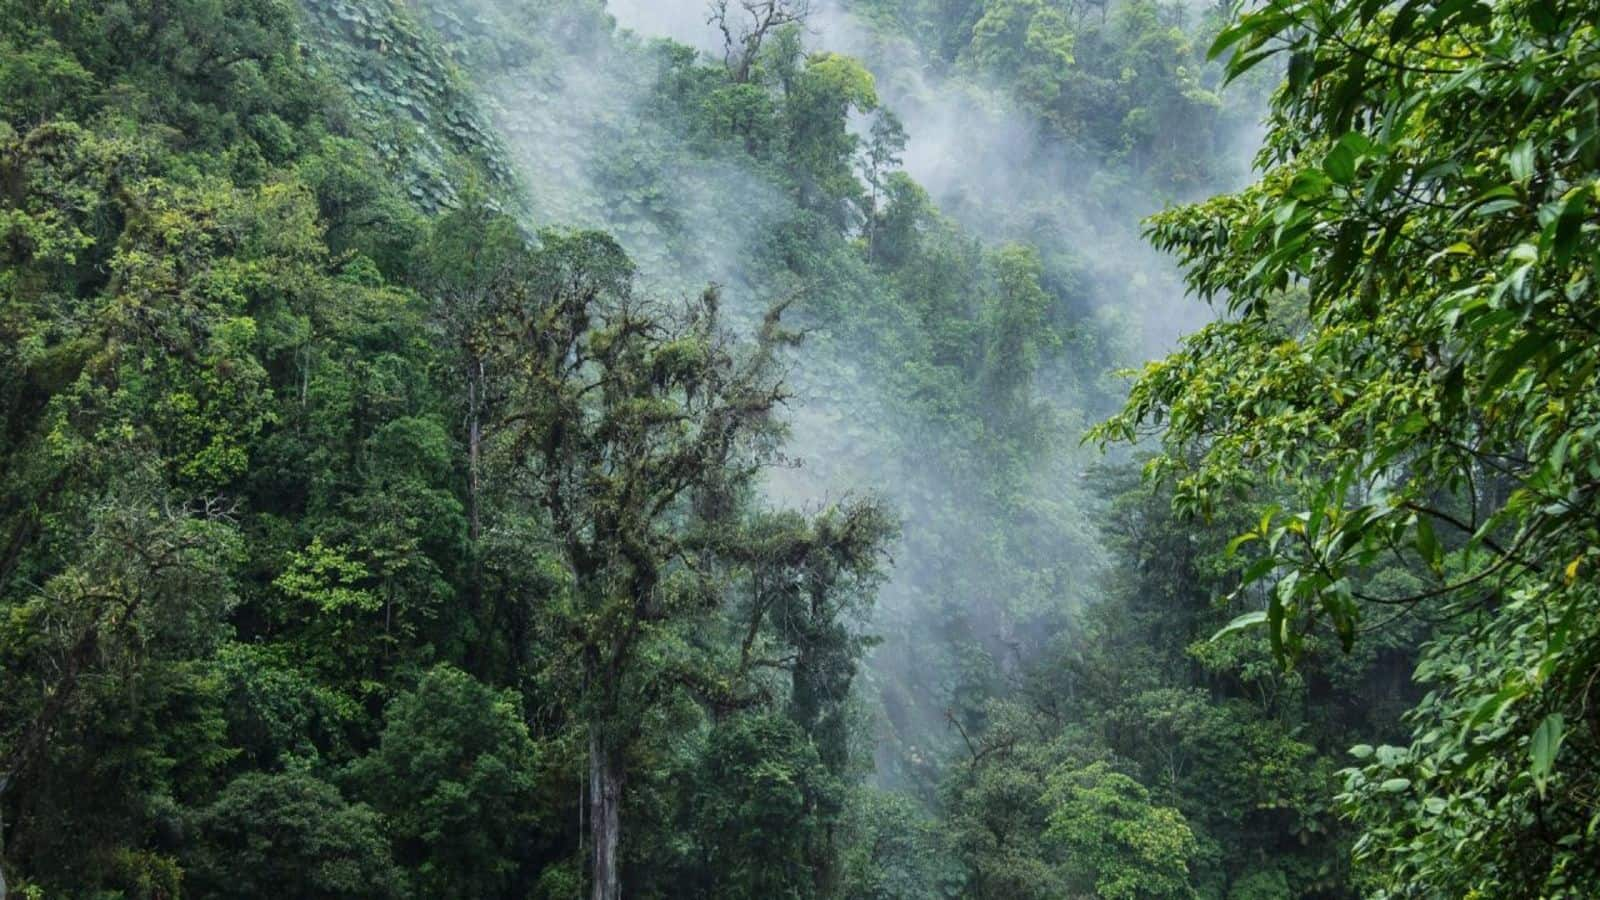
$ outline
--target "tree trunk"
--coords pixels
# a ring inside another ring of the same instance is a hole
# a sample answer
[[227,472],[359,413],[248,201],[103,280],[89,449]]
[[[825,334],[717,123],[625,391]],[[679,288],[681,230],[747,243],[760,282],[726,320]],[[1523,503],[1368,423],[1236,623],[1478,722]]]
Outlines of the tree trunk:
[[599,735],[591,731],[590,760],[589,825],[592,850],[592,900],[621,900],[621,889],[617,855],[620,836],[620,809],[623,781],[621,754],[614,748],[608,747]]
[[476,546],[481,534],[479,475],[482,435],[481,413],[485,386],[482,359],[472,359],[468,365],[468,416],[469,486],[469,539]]
[[[468,449],[468,509],[470,572],[466,603],[469,617],[484,635],[490,632],[488,617],[484,612],[483,567],[483,549],[481,545],[481,490],[480,477],[483,427],[482,418],[486,390],[483,359],[475,356],[467,362],[468,409],[467,413]],[[472,641],[464,661],[470,673],[482,675],[479,664],[484,655],[481,641]]]
[[4,875],[4,855],[5,845],[4,814],[4,795],[9,783],[9,774],[0,773],[0,900],[5,900],[7,893],[7,887]]

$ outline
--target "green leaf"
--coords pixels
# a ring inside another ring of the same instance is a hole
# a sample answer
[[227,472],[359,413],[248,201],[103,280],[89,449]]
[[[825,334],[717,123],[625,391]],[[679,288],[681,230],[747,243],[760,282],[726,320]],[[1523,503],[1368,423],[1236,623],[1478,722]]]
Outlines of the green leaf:
[[1458,742],[1465,743],[1469,734],[1479,725],[1492,720],[1510,703],[1528,693],[1528,686],[1523,681],[1512,681],[1496,693],[1480,700],[1472,715],[1467,719]]
[[1259,580],[1269,574],[1276,565],[1276,559],[1268,556],[1256,560],[1241,575],[1241,584],[1249,584]]
[[1485,201],[1473,208],[1473,215],[1477,217],[1486,217],[1510,210],[1522,208],[1523,204],[1519,199],[1501,197]]
[[1222,30],[1207,50],[1207,60],[1214,60],[1221,56],[1231,46],[1250,35],[1255,30],[1248,16],[1245,20]]
[[1578,189],[1570,192],[1554,224],[1553,247],[1556,265],[1560,267],[1566,266],[1571,259],[1576,248],[1587,209],[1589,189]]
[[1507,164],[1512,176],[1516,181],[1521,182],[1528,180],[1533,172],[1535,160],[1535,149],[1531,140],[1524,140],[1509,152],[1506,157]]
[[1525,335],[1508,349],[1492,357],[1494,364],[1489,375],[1479,389],[1479,398],[1486,399],[1515,376],[1531,361],[1548,348],[1550,340],[1541,332],[1532,332]]
[[1421,12],[1423,7],[1427,5],[1426,0],[1408,0],[1401,7],[1391,22],[1389,36],[1392,41],[1403,42],[1411,33],[1417,19]]
[[1323,170],[1332,181],[1341,185],[1349,185],[1354,181],[1357,164],[1356,153],[1348,143],[1341,139],[1323,159]]
[[1212,636],[1211,641],[1216,641],[1230,634],[1267,624],[1268,618],[1267,611],[1259,610],[1239,615]]
[[1269,639],[1274,658],[1282,664],[1290,660],[1290,653],[1286,643],[1286,633],[1290,618],[1289,613],[1282,600],[1282,591],[1274,590],[1270,593],[1267,620]]
[[1247,46],[1252,49],[1265,43],[1280,31],[1296,24],[1295,17],[1282,12],[1263,11],[1259,13],[1244,15],[1238,23],[1220,32],[1208,50],[1207,55],[1208,60],[1216,60],[1232,46],[1247,38],[1252,39]]
[[1411,780],[1404,778],[1392,778],[1383,782],[1380,786],[1380,790],[1389,793],[1397,793],[1402,792],[1410,788],[1411,784]]
[[1530,742],[1530,753],[1531,761],[1530,772],[1542,798],[1545,793],[1549,776],[1564,737],[1564,717],[1558,713],[1552,713],[1546,717],[1535,731]]
[[1230,540],[1225,549],[1225,556],[1230,559],[1234,557],[1241,546],[1245,544],[1260,538],[1262,534],[1252,531],[1240,534]]
[[1562,20],[1556,13],[1554,4],[1547,2],[1535,2],[1528,5],[1529,21],[1538,32],[1545,35],[1553,35],[1560,29]]
[[[1326,194],[1330,183],[1329,176],[1320,171],[1312,170],[1307,170],[1296,175],[1289,188],[1289,194],[1300,200],[1315,200]],[[1291,212],[1285,214],[1285,221],[1292,213],[1292,207]]]
[[1442,561],[1443,551],[1428,517],[1424,515],[1417,518],[1416,525],[1416,547],[1419,554],[1431,569],[1438,570]]

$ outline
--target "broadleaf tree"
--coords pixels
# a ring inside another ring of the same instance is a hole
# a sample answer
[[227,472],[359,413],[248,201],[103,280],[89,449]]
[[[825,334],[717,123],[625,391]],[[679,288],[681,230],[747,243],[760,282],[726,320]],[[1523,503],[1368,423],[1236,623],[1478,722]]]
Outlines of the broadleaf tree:
[[[1245,582],[1266,585],[1263,611],[1239,623],[1263,625],[1279,659],[1292,664],[1315,631],[1327,629],[1346,646],[1397,615],[1424,615],[1438,624],[1417,676],[1432,689],[1412,715],[1414,741],[1406,748],[1360,748],[1363,765],[1348,772],[1346,807],[1365,832],[1356,849],[1380,891],[1403,896],[1420,889],[1454,896],[1580,896],[1600,875],[1600,818],[1595,767],[1600,716],[1592,696],[1600,664],[1595,567],[1600,561],[1600,309],[1596,293],[1600,196],[1600,52],[1593,9],[1585,4],[1275,0],[1245,12],[1213,44],[1234,77],[1273,59],[1284,64],[1255,183],[1237,192],[1155,215],[1148,230],[1156,245],[1177,253],[1194,293],[1221,306],[1224,316],[1139,373],[1125,411],[1098,429],[1101,439],[1130,441],[1159,430],[1165,450],[1149,472],[1174,484],[1180,508],[1205,515],[1260,496],[1275,497],[1234,545],[1251,549]],[[1411,590],[1387,590],[1371,577],[1384,566],[1409,568],[1421,581]]]

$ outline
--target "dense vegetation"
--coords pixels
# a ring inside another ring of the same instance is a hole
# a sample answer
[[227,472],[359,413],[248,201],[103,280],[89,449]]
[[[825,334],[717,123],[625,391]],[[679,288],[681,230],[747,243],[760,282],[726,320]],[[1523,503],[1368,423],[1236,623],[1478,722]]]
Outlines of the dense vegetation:
[[[1585,896],[1600,882],[1600,816],[1593,765],[1600,722],[1590,696],[1596,681],[1596,495],[1595,191],[1600,147],[1594,9],[1536,3],[1336,6],[1312,0],[1250,14],[1218,38],[1238,72],[1277,52],[1290,56],[1259,183],[1244,192],[1161,215],[1151,225],[1154,239],[1183,257],[1196,293],[1225,298],[1234,318],[1191,337],[1181,352],[1144,372],[1127,411],[1103,432],[1126,437],[1148,423],[1165,422],[1168,453],[1154,468],[1173,478],[1182,507],[1205,510],[1244,490],[1278,498],[1239,539],[1264,546],[1247,577],[1272,583],[1265,608],[1238,623],[1264,625],[1279,658],[1301,656],[1308,634],[1332,631],[1347,647],[1390,609],[1440,618],[1415,677],[1430,690],[1407,716],[1413,730],[1408,746],[1358,749],[1340,801],[1365,832],[1356,851],[1376,892],[1402,895],[1418,887],[1452,896]],[[1382,576],[1397,566],[1412,576],[1402,583]]]
[[[0,0],[0,897],[462,897],[971,898],[1586,897],[1600,880],[1596,485],[1599,94],[1594,10],[1582,4],[1278,0],[1236,15],[1156,0],[748,0],[683,6],[713,37],[704,50],[620,30],[599,0]],[[1161,341],[1178,279],[1122,236],[1166,201],[1148,232],[1219,315],[1125,387],[1108,376]],[[907,171],[918,147],[947,140],[959,159],[1007,122],[1006,171]],[[1269,108],[1255,183],[1234,192],[1239,134]],[[1079,443],[1091,439],[1147,444],[1095,461]],[[855,57],[829,48],[824,22],[848,22]]]

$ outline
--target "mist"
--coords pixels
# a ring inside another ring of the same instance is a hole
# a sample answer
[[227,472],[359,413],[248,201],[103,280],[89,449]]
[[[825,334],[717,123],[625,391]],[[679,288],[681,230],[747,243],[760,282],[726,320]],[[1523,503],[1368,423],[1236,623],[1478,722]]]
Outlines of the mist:
[[[841,53],[861,60],[874,75],[881,104],[903,122],[908,137],[901,164],[929,193],[942,211],[991,244],[1019,240],[1037,245],[1043,253],[1069,252],[1083,268],[1095,309],[1115,309],[1124,325],[1138,330],[1131,363],[1164,354],[1182,336],[1210,320],[1210,310],[1186,297],[1173,261],[1152,249],[1141,234],[1141,220],[1169,205],[1203,199],[1204,194],[1245,185],[1262,131],[1253,117],[1239,121],[1215,156],[1225,174],[1204,187],[1161,194],[1137,189],[1093,159],[1092,154],[1050,137],[998,87],[968,73],[939,72],[908,39],[876,29],[853,14],[841,0],[814,0],[805,30],[808,48]],[[642,36],[670,39],[696,48],[713,60],[722,58],[722,36],[709,21],[705,0],[609,0],[607,8],[620,27]]]
[[1600,731],[1594,725],[1600,503],[1594,345],[1600,241],[1586,187],[1600,181],[1581,101],[1600,62],[1583,5],[1425,2],[1377,19],[1337,5],[1164,0],[276,0],[0,2],[0,402],[7,428],[0,450],[0,891],[35,897],[445,897],[622,900],[988,900],[1577,895],[1600,880]]
[[[678,296],[721,284],[733,323],[749,328],[774,301],[796,299],[790,321],[808,335],[789,372],[791,437],[765,484],[770,505],[813,510],[851,496],[880,496],[903,521],[903,534],[866,632],[882,636],[856,693],[877,737],[873,752],[880,784],[928,790],[955,740],[947,717],[962,695],[1011,692],[1032,660],[1073,637],[1072,619],[1095,598],[1105,556],[1097,530],[1099,503],[1085,481],[1098,453],[1079,446],[1084,428],[1115,405],[1122,389],[1108,370],[1159,355],[1210,313],[1187,299],[1172,264],[1151,250],[1140,236],[1140,218],[1179,198],[1137,191],[1082,149],[1054,140],[1000,91],[964,74],[936,71],[906,41],[885,38],[837,2],[815,2],[803,36],[808,51],[831,50],[859,58],[874,75],[881,105],[903,121],[907,138],[901,164],[944,213],[989,248],[1020,241],[1034,246],[1069,299],[1060,314],[1123,342],[1101,350],[1106,370],[1087,382],[1067,359],[1050,359],[1035,377],[1036,398],[1052,426],[1047,446],[1032,458],[1027,495],[998,497],[952,474],[969,464],[961,435],[898,408],[883,360],[861,355],[871,342],[836,331],[827,303],[854,302],[836,285],[805,284],[769,257],[773,236],[796,218],[795,202],[766,174],[735,155],[693,148],[658,116],[663,55],[691,50],[720,65],[723,39],[707,19],[706,0],[612,0],[605,7],[619,31],[591,21],[566,22],[539,54],[497,63],[476,79],[528,194],[531,225],[602,228],[614,234],[637,263],[647,290]],[[507,23],[516,23],[519,4],[507,0],[496,7]],[[1251,138],[1243,136],[1237,167],[1242,180]]]

